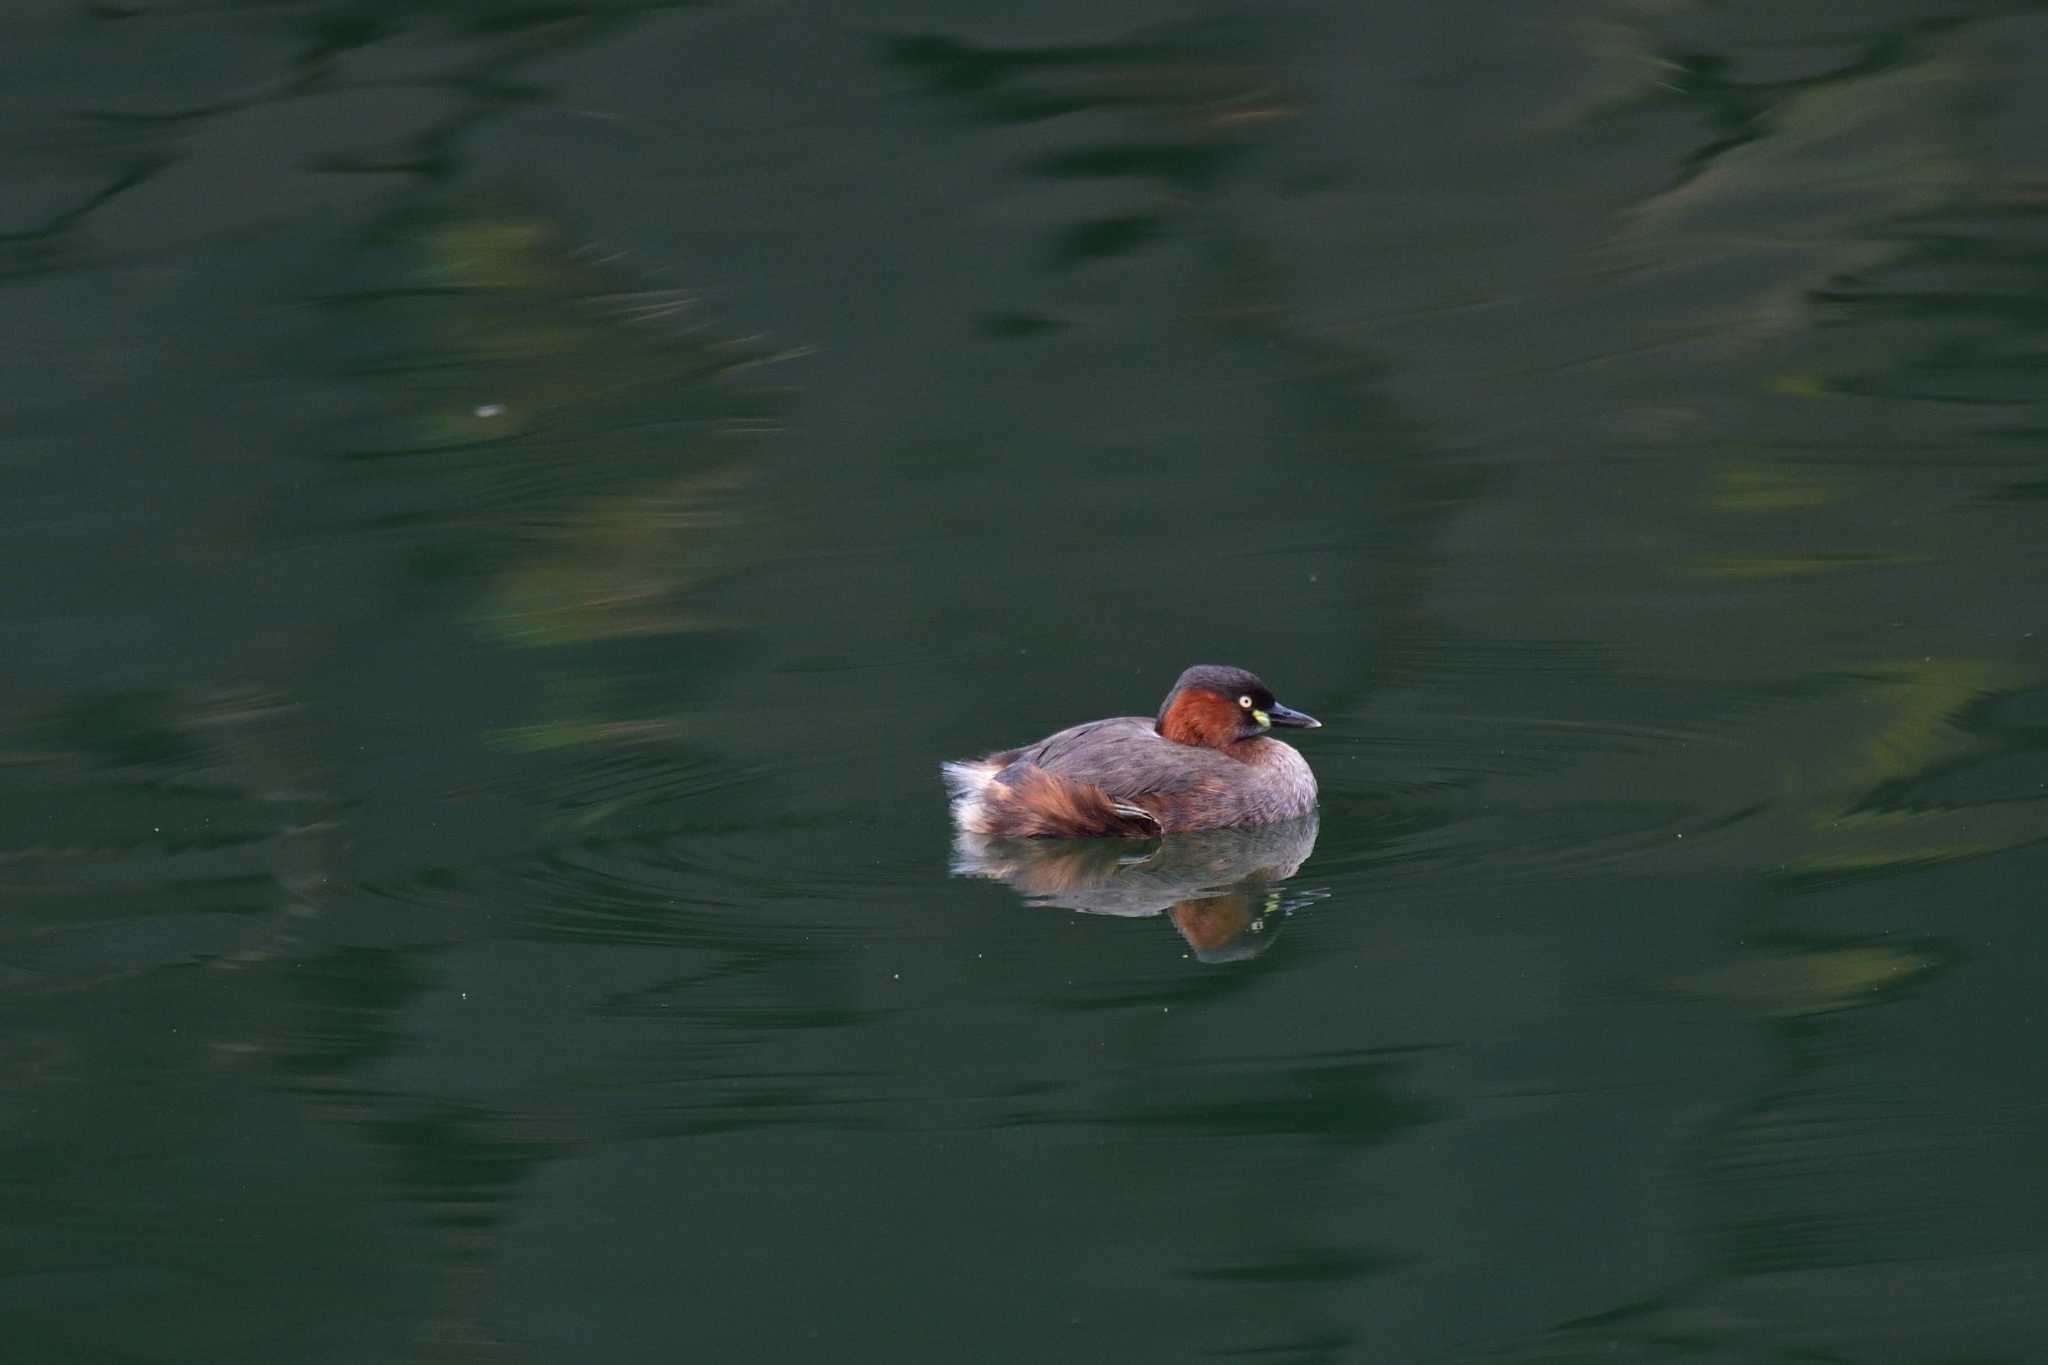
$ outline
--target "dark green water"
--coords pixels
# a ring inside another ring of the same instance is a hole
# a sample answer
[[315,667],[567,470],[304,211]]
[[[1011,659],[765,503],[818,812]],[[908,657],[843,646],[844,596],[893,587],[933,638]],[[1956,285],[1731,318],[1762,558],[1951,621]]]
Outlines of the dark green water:
[[[2048,1358],[2048,1082],[2040,1063],[2048,917],[2048,7],[2019,3],[1189,3],[552,5],[489,0],[29,0],[0,25],[0,1177],[0,1330],[8,1362],[1331,1361],[2015,1362]],[[998,852],[957,875],[936,765],[1098,715],[1143,712],[1195,661],[1243,663],[1327,725],[1301,741],[1324,786],[1320,827],[1241,843]]]

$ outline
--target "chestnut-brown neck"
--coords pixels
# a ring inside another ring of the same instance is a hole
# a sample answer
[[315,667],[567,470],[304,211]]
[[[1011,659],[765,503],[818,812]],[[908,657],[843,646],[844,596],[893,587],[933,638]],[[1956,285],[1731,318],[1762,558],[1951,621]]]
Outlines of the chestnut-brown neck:
[[1240,707],[1232,700],[1204,689],[1188,688],[1176,693],[1162,712],[1157,727],[1161,736],[1176,742],[1225,750],[1240,738],[1243,724]]

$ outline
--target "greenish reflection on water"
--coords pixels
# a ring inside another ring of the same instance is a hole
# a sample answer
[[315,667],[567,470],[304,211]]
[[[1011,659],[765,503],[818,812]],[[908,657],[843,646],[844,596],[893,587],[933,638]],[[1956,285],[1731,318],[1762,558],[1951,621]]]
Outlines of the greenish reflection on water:
[[[2046,25],[2026,6],[1879,7],[1399,6],[988,15],[970,6],[886,6],[856,25],[820,6],[104,6],[8,19],[0,70],[21,135],[0,169],[0,280],[23,343],[0,352],[8,683],[0,698],[1,1294],[10,1359],[524,1361],[722,1359],[2019,1360],[2039,1354],[2048,1221],[2034,1047],[2048,771],[2048,630],[2039,619]],[[1180,667],[1208,658],[1255,666],[1328,723],[1305,747],[1325,792],[1320,824],[1150,844],[956,845],[935,763],[1153,701]]]

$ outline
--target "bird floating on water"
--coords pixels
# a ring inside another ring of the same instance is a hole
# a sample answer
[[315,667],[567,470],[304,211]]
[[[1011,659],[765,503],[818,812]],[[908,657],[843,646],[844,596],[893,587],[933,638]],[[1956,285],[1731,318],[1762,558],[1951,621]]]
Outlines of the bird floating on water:
[[1296,818],[1315,809],[1318,785],[1300,752],[1269,734],[1276,727],[1319,728],[1320,721],[1279,703],[1262,679],[1242,668],[1199,664],[1184,671],[1154,717],[1117,717],[1078,725],[1022,747],[943,765],[955,822],[963,832],[1004,837],[1147,837],[1177,832],[1263,824]]

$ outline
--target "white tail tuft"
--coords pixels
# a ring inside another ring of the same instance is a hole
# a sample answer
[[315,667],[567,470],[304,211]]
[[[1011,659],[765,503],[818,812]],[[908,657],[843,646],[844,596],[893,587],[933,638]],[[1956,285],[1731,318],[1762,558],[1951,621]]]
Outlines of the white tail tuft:
[[947,761],[941,765],[942,776],[952,796],[952,813],[957,827],[964,831],[987,833],[989,816],[984,799],[985,790],[998,771],[997,766],[984,760]]

